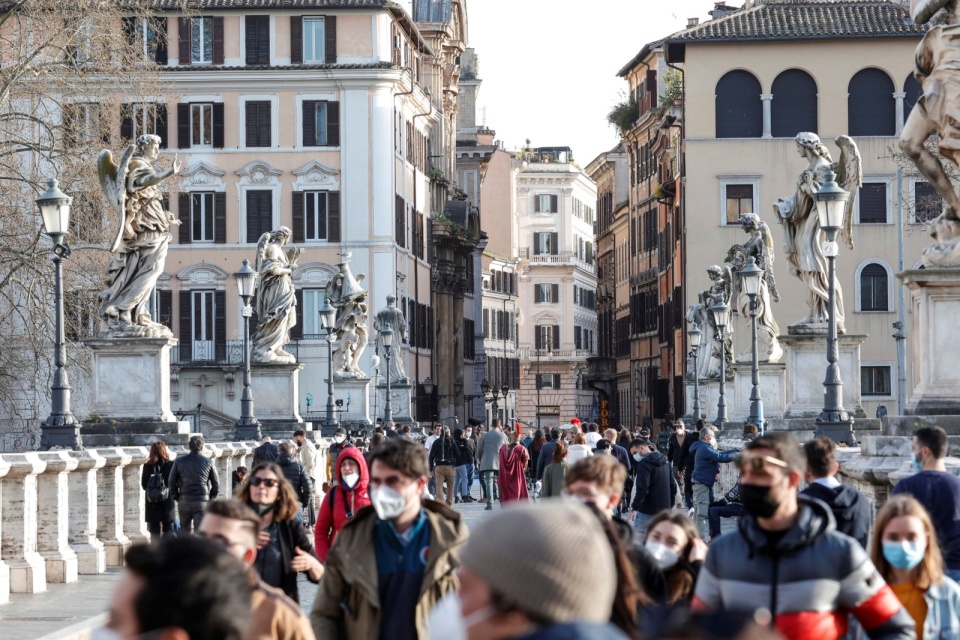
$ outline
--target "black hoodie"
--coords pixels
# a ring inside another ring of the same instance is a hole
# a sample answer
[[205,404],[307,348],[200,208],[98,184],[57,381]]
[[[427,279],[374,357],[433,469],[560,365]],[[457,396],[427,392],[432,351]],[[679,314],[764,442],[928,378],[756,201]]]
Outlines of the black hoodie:
[[846,485],[830,488],[819,483],[812,483],[800,493],[820,500],[828,505],[833,513],[838,531],[855,539],[866,549],[869,531],[871,510],[867,498],[857,490]]
[[676,480],[673,476],[667,457],[659,451],[654,451],[644,456],[640,462],[636,465],[635,492],[632,509],[646,515],[653,515],[661,511],[672,507],[677,489]]

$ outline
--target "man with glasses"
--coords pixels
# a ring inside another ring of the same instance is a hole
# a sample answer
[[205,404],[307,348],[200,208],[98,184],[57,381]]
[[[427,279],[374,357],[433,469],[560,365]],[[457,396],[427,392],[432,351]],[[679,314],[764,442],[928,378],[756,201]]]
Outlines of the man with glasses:
[[740,498],[746,514],[741,518],[737,532],[724,535],[713,541],[697,582],[692,608],[696,611],[745,610],[764,608],[773,613],[773,623],[779,633],[789,640],[839,640],[847,633],[849,613],[856,617],[871,640],[908,640],[914,638],[914,622],[856,541],[835,531],[833,515],[823,502],[797,494],[806,469],[806,460],[798,441],[787,433],[773,432],[748,442],[738,462],[741,471]]
[[315,636],[308,620],[298,605],[280,590],[265,584],[252,568],[257,552],[257,536],[260,525],[260,517],[250,507],[235,499],[212,501],[207,506],[197,532],[199,536],[220,544],[246,567],[253,590],[250,606],[251,615],[250,628],[246,637],[249,640],[313,640]]

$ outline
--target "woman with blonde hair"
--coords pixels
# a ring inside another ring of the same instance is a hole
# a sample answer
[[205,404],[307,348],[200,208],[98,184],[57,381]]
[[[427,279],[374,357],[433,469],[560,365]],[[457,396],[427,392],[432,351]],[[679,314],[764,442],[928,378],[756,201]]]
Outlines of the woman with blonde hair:
[[879,511],[874,528],[872,542],[872,560],[883,578],[891,587],[903,606],[915,621],[917,640],[951,638],[960,638],[960,586],[945,575],[943,561],[936,533],[928,513],[917,500],[905,493],[890,498]]
[[151,445],[148,459],[142,468],[141,479],[141,486],[146,495],[145,520],[153,542],[158,541],[161,536],[175,535],[175,502],[169,489],[168,481],[173,464],[164,441],[158,440]]
[[257,544],[258,548],[254,566],[261,578],[266,584],[283,590],[288,597],[299,603],[297,577],[300,572],[305,572],[312,583],[318,583],[323,574],[323,566],[315,555],[314,546],[301,521],[298,517],[299,507],[298,497],[292,485],[287,481],[281,468],[273,462],[262,462],[257,464],[236,491],[235,497],[254,509],[262,519]]

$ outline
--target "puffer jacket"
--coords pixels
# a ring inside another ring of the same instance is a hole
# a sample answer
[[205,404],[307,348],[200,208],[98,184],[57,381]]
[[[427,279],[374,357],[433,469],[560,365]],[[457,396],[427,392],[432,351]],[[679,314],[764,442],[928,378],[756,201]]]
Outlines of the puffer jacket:
[[672,473],[668,458],[662,453],[657,450],[644,456],[636,467],[635,492],[632,509],[646,515],[653,515],[661,511],[672,507],[677,490],[677,483]]
[[847,633],[849,613],[855,616],[872,640],[913,640],[915,624],[856,540],[835,531],[833,515],[828,506],[817,500],[799,494],[799,516],[795,525],[773,546],[755,518],[749,515],[741,517],[737,534],[724,535],[713,541],[697,582],[693,603],[694,610],[711,610],[752,611],[762,606],[775,613],[774,623],[778,632],[789,640],[839,640]]
[[719,463],[730,463],[739,452],[734,450],[721,452],[717,451],[714,447],[705,442],[698,440],[691,445],[689,455],[694,457],[694,468],[691,477],[693,482],[711,486],[715,483],[719,470]]
[[298,497],[301,506],[306,507],[310,502],[312,495],[312,486],[310,482],[309,477],[301,462],[292,457],[290,454],[282,454],[277,458],[276,463],[281,469],[285,477],[292,486]]
[[339,464],[348,459],[354,460],[360,467],[358,483],[351,491],[344,486],[341,467],[336,470],[337,484],[328,492],[320,506],[315,529],[315,545],[317,556],[322,562],[326,562],[330,549],[343,526],[352,516],[371,503],[368,493],[369,471],[363,455],[358,448],[348,448],[343,450],[338,459]]
[[[378,575],[374,539],[377,516],[373,507],[366,507],[344,526],[328,556],[325,573],[321,581],[311,615],[311,621],[316,637],[328,640],[375,640],[380,637],[381,611],[378,587]],[[445,594],[459,590],[459,554],[467,539],[468,532],[458,513],[435,501],[424,500],[423,507],[430,529],[428,557],[416,611],[416,625],[419,638],[428,638],[428,615]]]
[[186,503],[204,502],[217,498],[219,491],[219,479],[215,466],[211,460],[198,452],[191,452],[176,459],[170,472],[168,483],[173,498],[179,502]]

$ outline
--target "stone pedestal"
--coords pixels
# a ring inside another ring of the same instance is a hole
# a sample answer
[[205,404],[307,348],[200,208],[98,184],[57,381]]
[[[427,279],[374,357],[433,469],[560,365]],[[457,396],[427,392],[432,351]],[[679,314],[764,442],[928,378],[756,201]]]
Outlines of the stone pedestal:
[[[823,383],[826,373],[826,334],[807,334],[803,335],[781,335],[779,339],[786,352],[786,409],[784,417],[789,418],[814,417],[820,413],[824,404],[824,390]],[[861,402],[860,369],[860,346],[866,339],[866,335],[841,335],[838,339],[840,377],[843,383],[843,394],[842,401],[845,409],[856,418],[866,418]]]
[[254,402],[254,414],[262,425],[261,431],[265,434],[285,432],[284,438],[289,439],[293,431],[304,427],[304,421],[299,412],[299,375],[304,366],[298,363],[288,364],[262,364],[254,363],[251,370],[252,376],[252,387]]
[[[759,363],[759,379],[758,384],[762,400],[764,417],[765,421],[782,418],[786,410],[786,363]],[[727,384],[727,395],[728,413],[733,421],[743,422],[749,417],[752,388],[752,367],[750,363],[738,363],[732,367],[734,374],[733,384]],[[732,399],[730,393],[731,387],[733,391]]]
[[912,330],[908,334],[914,345],[911,370],[912,378],[906,409],[907,415],[959,415],[960,410],[960,333],[957,329],[960,318],[960,268],[936,268],[932,269],[909,270],[897,275],[910,291],[913,320]]
[[69,473],[77,469],[79,462],[78,458],[63,451],[40,454],[41,460],[46,463],[45,473],[39,476],[38,491],[39,516],[38,521],[38,550],[44,559],[46,566],[46,580],[52,583],[69,583],[78,581],[78,556],[68,543],[70,506],[68,477]]
[[[350,426],[368,426],[372,424],[370,412],[369,389],[371,382],[370,378],[338,378],[335,373],[334,380],[334,398],[343,402],[341,407],[335,407],[335,417],[345,429]],[[324,399],[320,410],[325,410],[326,403]]]
[[[412,414],[412,407],[414,390],[412,385],[408,384],[392,383],[390,387],[392,416],[395,424],[411,424],[414,422]],[[384,414],[384,409],[386,400],[387,388],[385,383],[377,386],[378,402],[378,415],[374,418],[382,418]]]
[[106,553],[103,543],[97,538],[98,518],[97,480],[98,470],[105,466],[106,460],[96,450],[89,449],[72,454],[78,461],[78,468],[68,475],[69,509],[68,542],[78,557],[78,574],[99,574],[106,572]]
[[0,538],[5,560],[9,568],[10,593],[38,593],[46,590],[46,564],[38,549],[38,475],[45,470],[46,464],[36,452],[5,455],[10,467],[3,479],[2,495],[0,499],[4,520]]

